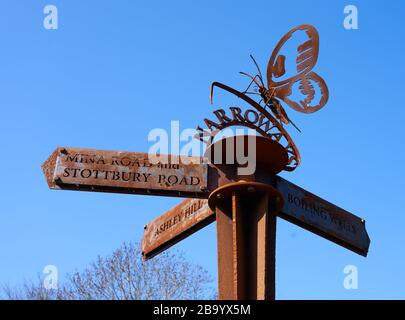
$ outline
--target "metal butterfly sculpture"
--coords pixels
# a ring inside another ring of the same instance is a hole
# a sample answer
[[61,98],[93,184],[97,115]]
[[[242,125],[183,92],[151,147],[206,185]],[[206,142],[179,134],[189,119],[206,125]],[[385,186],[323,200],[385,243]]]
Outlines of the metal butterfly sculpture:
[[[218,87],[245,101],[266,117],[272,125],[269,130],[262,131],[260,126],[255,128],[259,133],[283,145],[289,155],[288,164],[285,170],[292,171],[300,164],[300,155],[297,147],[282,125],[291,123],[299,131],[298,127],[291,121],[282,105],[283,102],[297,111],[304,113],[313,113],[322,108],[328,101],[329,93],[325,81],[316,73],[312,71],[317,61],[319,49],[319,36],[317,31],[313,26],[306,24],[295,27],[281,38],[270,57],[267,69],[267,88],[265,85],[261,71],[253,56],[251,57],[257,69],[257,74],[254,76],[245,72],[239,72],[250,78],[251,82],[245,91],[241,92],[219,82],[212,82],[211,87],[210,100],[213,104],[213,88]],[[198,138],[203,141],[204,137],[208,136],[207,144],[212,142],[215,135],[221,129],[218,128],[212,132],[203,130],[198,134]],[[294,59],[290,60],[282,53],[292,42],[296,50]],[[258,103],[248,95],[259,95],[261,99]],[[248,92],[253,83],[257,86],[257,91]],[[292,37],[297,40],[297,36],[299,41],[290,41]]]
[[[239,73],[248,76],[252,80],[247,89],[242,93],[247,94],[259,94],[261,98],[259,105],[262,101],[273,113],[279,122],[286,124],[291,123],[296,129],[300,131],[294,123],[290,119],[281,104],[280,100],[297,111],[305,113],[312,113],[320,109],[326,104],[329,94],[325,81],[316,73],[311,71],[315,65],[318,57],[319,47],[319,36],[317,31],[312,25],[301,25],[294,28],[284,35],[275,48],[270,58],[267,68],[267,78],[268,84],[266,88],[259,66],[251,54],[251,57],[259,73],[254,76],[244,72]],[[294,75],[278,80],[286,74],[286,56],[281,54],[281,50],[295,32],[300,30],[305,31],[307,39],[298,46],[296,54]],[[299,92],[303,98],[298,101],[293,100],[290,96]],[[249,92],[248,90],[254,82],[258,88],[258,92]],[[316,94],[314,85],[318,87],[320,94],[320,98],[314,102]],[[297,82],[299,86],[294,86]]]

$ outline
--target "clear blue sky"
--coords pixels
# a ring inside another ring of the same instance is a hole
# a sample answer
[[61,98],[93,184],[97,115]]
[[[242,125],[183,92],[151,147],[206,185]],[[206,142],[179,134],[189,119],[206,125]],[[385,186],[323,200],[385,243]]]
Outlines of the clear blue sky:
[[[304,23],[315,24],[320,34],[320,53],[316,70],[327,82],[330,92],[330,100],[325,108],[313,115],[301,115],[294,111],[289,112],[304,133],[293,135],[302,155],[302,164],[295,172],[283,174],[285,178],[365,219],[372,242],[368,258],[364,258],[284,221],[278,221],[277,252],[277,295],[279,299],[313,299],[405,298],[405,238],[403,146],[405,109],[403,104],[405,4],[401,1],[117,1],[44,1],[2,0],[0,4],[0,104],[1,112],[0,135],[0,283],[18,284],[24,279],[34,278],[48,264],[57,265],[61,274],[83,268],[99,254],[106,255],[125,241],[141,240],[144,224],[180,201],[172,198],[52,191],[47,188],[40,166],[57,146],[85,147],[135,151],[148,151],[147,133],[154,128],[170,129],[170,120],[179,120],[182,129],[193,128],[211,113],[213,107],[209,105],[209,86],[212,81],[220,81],[241,89],[247,81],[238,75],[239,70],[252,70],[249,54],[253,52],[263,69],[279,38],[292,27]],[[202,265],[216,276],[216,246],[215,223],[175,247],[185,251],[188,258]],[[350,31],[343,29],[343,7],[348,4],[356,4],[359,11],[359,29]],[[59,10],[59,29],[51,31],[43,29],[43,9],[46,4],[55,4]],[[344,290],[343,267],[350,264],[359,269],[359,290]]]

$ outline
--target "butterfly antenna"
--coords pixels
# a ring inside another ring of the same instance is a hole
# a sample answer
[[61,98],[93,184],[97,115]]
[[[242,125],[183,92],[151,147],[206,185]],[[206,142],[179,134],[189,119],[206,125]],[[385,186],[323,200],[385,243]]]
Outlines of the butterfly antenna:
[[288,119],[291,124],[301,133],[303,133],[301,131],[295,124],[291,119]]
[[259,77],[257,76],[253,77],[253,76],[247,73],[240,71],[242,72],[238,72],[241,74],[247,76],[252,79],[252,80],[256,85],[260,87],[262,85],[256,80],[256,77]]
[[252,54],[250,54],[250,56],[254,63],[258,71],[259,77],[263,87],[264,87],[264,84],[261,72],[259,67],[257,63]]

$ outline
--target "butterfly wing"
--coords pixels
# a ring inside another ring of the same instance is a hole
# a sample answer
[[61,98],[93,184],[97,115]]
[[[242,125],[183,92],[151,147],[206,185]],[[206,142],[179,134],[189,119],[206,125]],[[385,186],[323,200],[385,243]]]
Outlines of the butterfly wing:
[[[319,47],[319,37],[318,33],[314,27],[310,25],[301,25],[294,28],[284,35],[275,48],[270,58],[267,69],[268,88],[275,88],[275,96],[282,100],[295,110],[306,113],[315,112],[324,106],[328,99],[328,90],[325,81],[317,74],[311,71],[315,65],[318,57]],[[288,47],[293,45],[296,50],[292,63],[288,64],[287,56],[282,52]],[[321,96],[316,102],[316,88]],[[296,96],[298,94],[300,98],[293,98],[292,95]]]
[[[289,106],[297,111],[305,113],[312,113],[317,111],[323,107],[327,103],[329,96],[328,89],[324,80],[316,72],[311,72],[302,76],[294,81],[295,82],[288,83],[276,89],[275,95],[289,105]],[[293,96],[299,96],[300,98],[296,99],[290,98]]]

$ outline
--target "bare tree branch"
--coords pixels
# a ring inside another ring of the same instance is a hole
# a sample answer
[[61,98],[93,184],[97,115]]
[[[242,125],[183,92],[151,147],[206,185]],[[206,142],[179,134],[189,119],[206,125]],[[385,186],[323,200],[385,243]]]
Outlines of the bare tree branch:
[[139,243],[125,243],[106,258],[98,257],[85,270],[68,275],[63,284],[57,289],[46,289],[43,285],[40,275],[36,281],[24,281],[21,287],[4,286],[0,298],[18,300],[53,300],[57,299],[66,300],[125,300],[172,299],[207,299],[215,297],[215,291],[211,286],[213,278],[203,268],[186,260],[183,254],[172,250],[166,251],[146,262],[142,261]]

